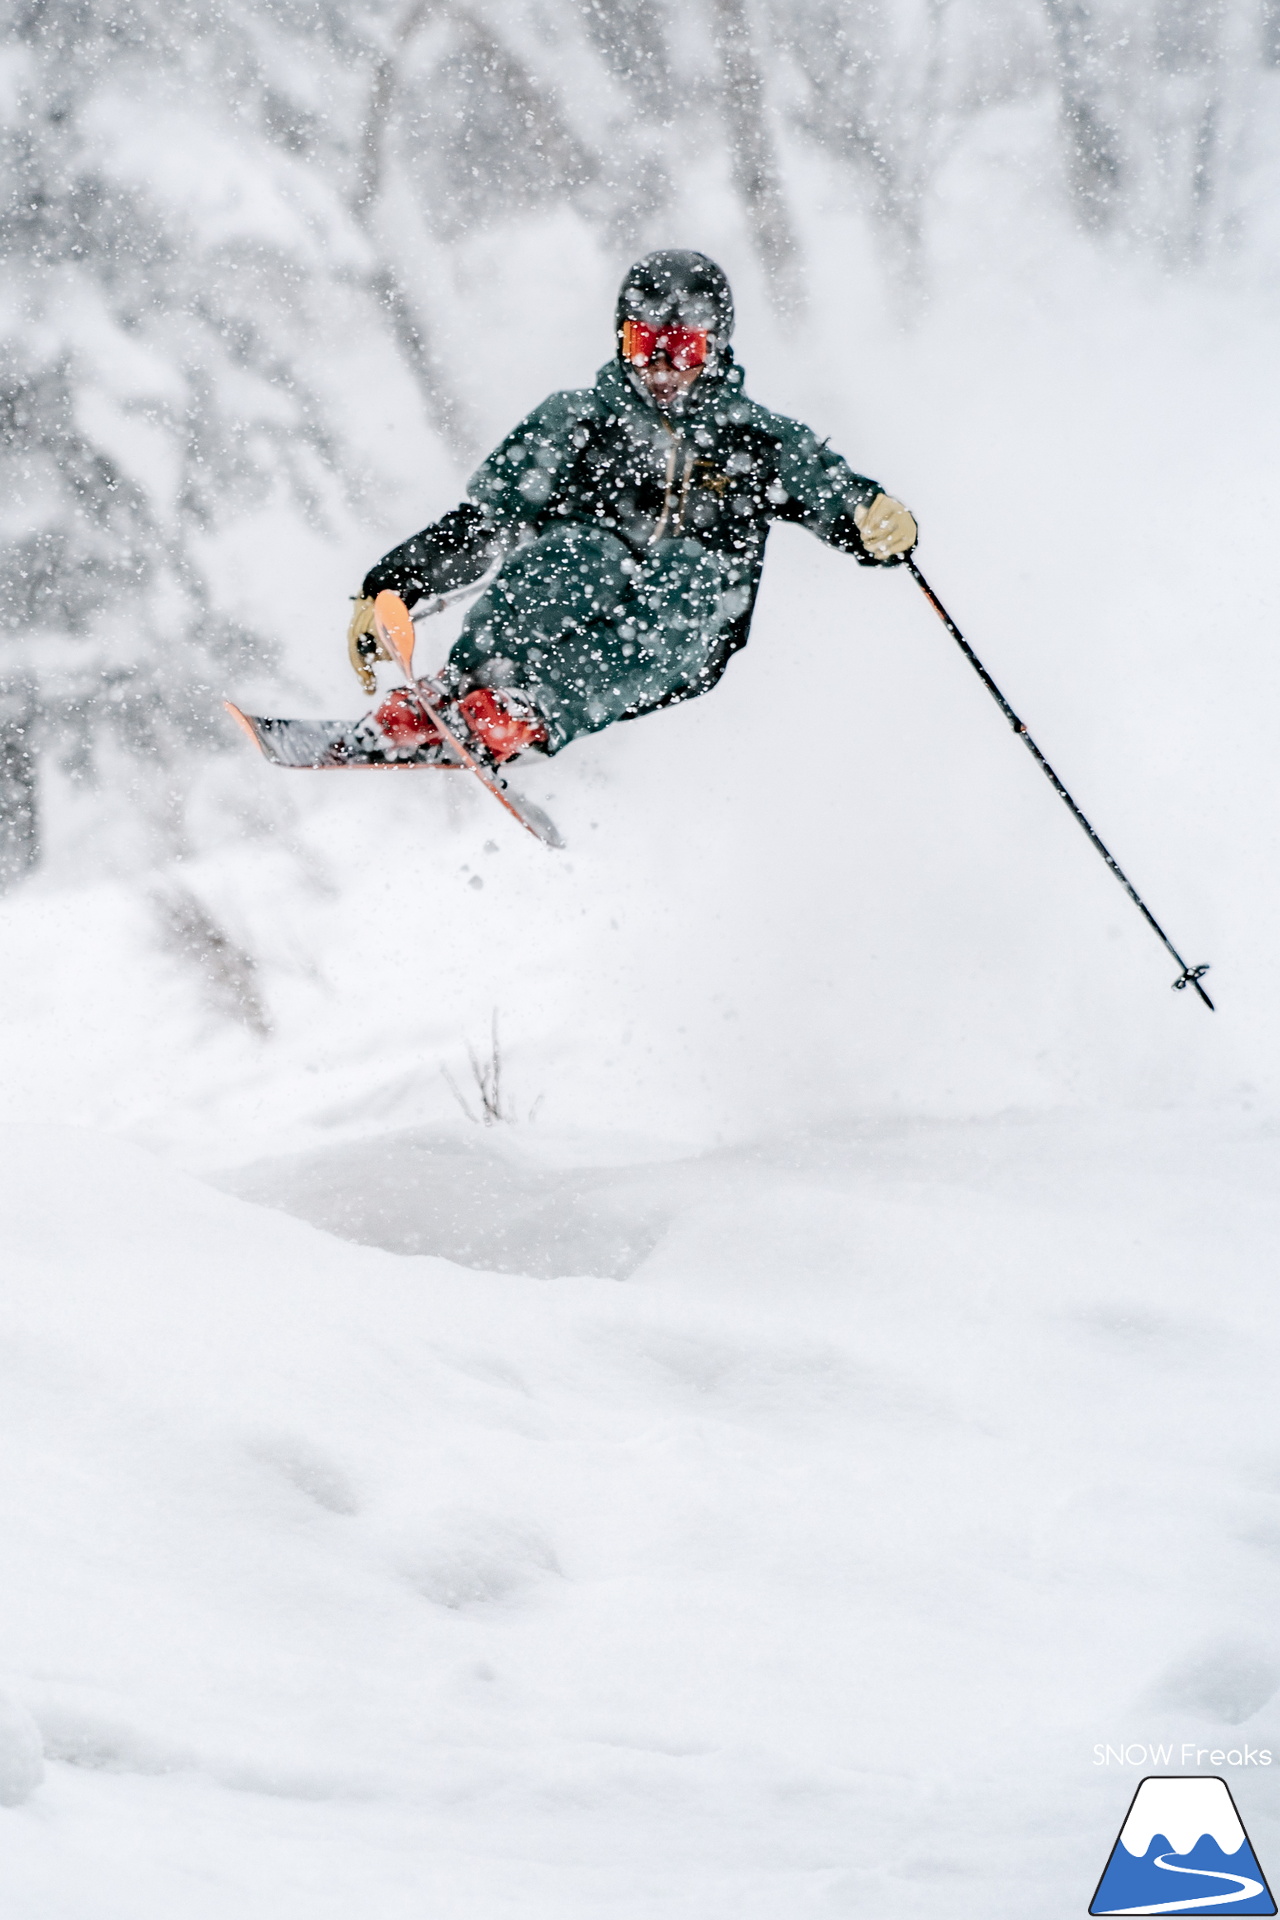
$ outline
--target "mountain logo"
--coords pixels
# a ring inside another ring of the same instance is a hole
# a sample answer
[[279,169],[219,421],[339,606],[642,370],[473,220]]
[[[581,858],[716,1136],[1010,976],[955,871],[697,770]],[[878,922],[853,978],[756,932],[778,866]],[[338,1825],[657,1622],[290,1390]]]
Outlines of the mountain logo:
[[1139,1784],[1088,1911],[1090,1915],[1276,1915],[1277,1908],[1225,1781],[1217,1776],[1145,1777]]

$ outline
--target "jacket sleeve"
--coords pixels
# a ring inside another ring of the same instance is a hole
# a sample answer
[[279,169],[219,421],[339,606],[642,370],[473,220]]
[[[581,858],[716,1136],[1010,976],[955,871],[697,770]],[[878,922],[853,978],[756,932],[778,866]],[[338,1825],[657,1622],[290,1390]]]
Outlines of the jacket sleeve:
[[468,500],[387,554],[365,577],[361,592],[370,598],[386,588],[398,593],[409,607],[427,595],[449,592],[473,582],[483,574],[505,545],[501,531],[478,506]]
[[409,607],[425,595],[451,591],[477,580],[497,558],[528,537],[547,513],[586,438],[583,422],[595,407],[591,390],[555,393],[514,430],[482,464],[467,484],[468,500],[385,556],[367,575],[361,590],[366,597],[388,588],[400,594]]
[[589,390],[566,390],[552,395],[514,430],[482,464],[468,483],[468,494],[506,535],[508,545],[517,543],[553,512],[579,453],[589,438],[588,423],[597,409],[594,394]]
[[856,472],[810,430],[792,421],[780,421],[775,481],[769,495],[773,517],[801,524],[829,545],[853,555],[863,565],[898,564],[900,556],[881,562],[867,552],[853,518],[855,507],[868,505],[883,489],[878,481]]

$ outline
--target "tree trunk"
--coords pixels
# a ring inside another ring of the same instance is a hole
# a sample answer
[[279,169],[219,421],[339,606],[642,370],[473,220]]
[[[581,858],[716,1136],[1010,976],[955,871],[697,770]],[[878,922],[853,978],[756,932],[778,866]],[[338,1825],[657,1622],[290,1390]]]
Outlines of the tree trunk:
[[16,713],[17,701],[7,700],[0,704],[0,891],[13,887],[35,867],[39,858],[39,823],[37,805],[36,762],[30,746],[31,728],[30,709],[25,702]]
[[1273,67],[1280,67],[1280,0],[1263,0],[1262,17],[1262,56],[1264,64]]
[[357,181],[351,209],[380,256],[369,281],[372,293],[390,319],[393,337],[421,396],[429,422],[455,457],[466,461],[474,457],[476,438],[462,403],[433,350],[428,323],[420,305],[413,300],[393,262],[395,257],[379,230],[378,205],[384,188],[386,124],[394,108],[398,84],[397,62],[428,15],[427,0],[413,0],[394,32],[394,53],[376,61],[360,137]]
[[756,249],[765,267],[773,303],[784,315],[802,306],[799,249],[783,193],[774,146],[766,120],[763,83],[752,42],[745,0],[711,0],[714,35],[721,60],[724,108],[731,156],[733,182],[747,212]]
[[1098,230],[1110,225],[1116,211],[1122,183],[1118,136],[1103,114],[1096,70],[1099,62],[1095,24],[1083,0],[1045,0],[1058,65],[1062,123],[1068,144],[1070,181],[1074,200],[1085,225]]

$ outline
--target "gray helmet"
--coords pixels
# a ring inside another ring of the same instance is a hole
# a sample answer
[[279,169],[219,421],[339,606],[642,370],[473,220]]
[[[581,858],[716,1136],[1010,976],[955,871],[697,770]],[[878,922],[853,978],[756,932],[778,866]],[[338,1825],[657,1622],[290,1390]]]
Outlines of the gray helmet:
[[713,335],[717,348],[726,347],[734,328],[734,308],[730,286],[722,270],[706,256],[696,251],[665,249],[650,253],[630,268],[619,291],[615,323],[619,336],[625,319],[636,319],[654,327],[670,324],[705,329]]

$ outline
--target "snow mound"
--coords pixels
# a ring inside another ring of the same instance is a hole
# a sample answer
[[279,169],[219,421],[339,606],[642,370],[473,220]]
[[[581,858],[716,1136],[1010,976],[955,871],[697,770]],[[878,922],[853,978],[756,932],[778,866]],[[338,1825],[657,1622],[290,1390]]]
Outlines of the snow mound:
[[[435,1911],[495,1920],[770,1920],[779,1912],[992,1915],[1050,1911],[1079,1876],[1083,1835],[1115,1829],[1124,1781],[1091,1768],[1094,1743],[1126,1733],[1181,1740],[1187,1710],[1141,1705],[1215,1636],[1244,1643],[1275,1610],[1272,1256],[1280,1231],[1275,1140],[1261,1124],[1095,1116],[837,1130],[659,1166],[605,1169],[515,1160],[523,1202],[594,1191],[621,1231],[644,1217],[653,1236],[630,1278],[531,1278],[332,1238],[301,1219],[217,1191],[118,1141],[61,1128],[4,1130],[0,1334],[1,1683],[21,1710],[0,1726],[0,1774],[9,1784],[0,1883],[6,1920],[337,1920]],[[393,1225],[426,1241],[440,1217],[428,1167]],[[288,1162],[276,1168],[290,1205],[322,1190]],[[1170,1420],[1169,1407],[1231,1408],[1230,1420]],[[1246,1730],[1253,1745],[1280,1745],[1264,1705]],[[1266,1821],[1242,1788],[1241,1808],[1266,1858]],[[338,1164],[326,1159],[330,1206],[343,1200]]]
[[27,1800],[44,1779],[44,1752],[39,1730],[31,1715],[15,1701],[0,1694],[0,1806],[15,1807]]

